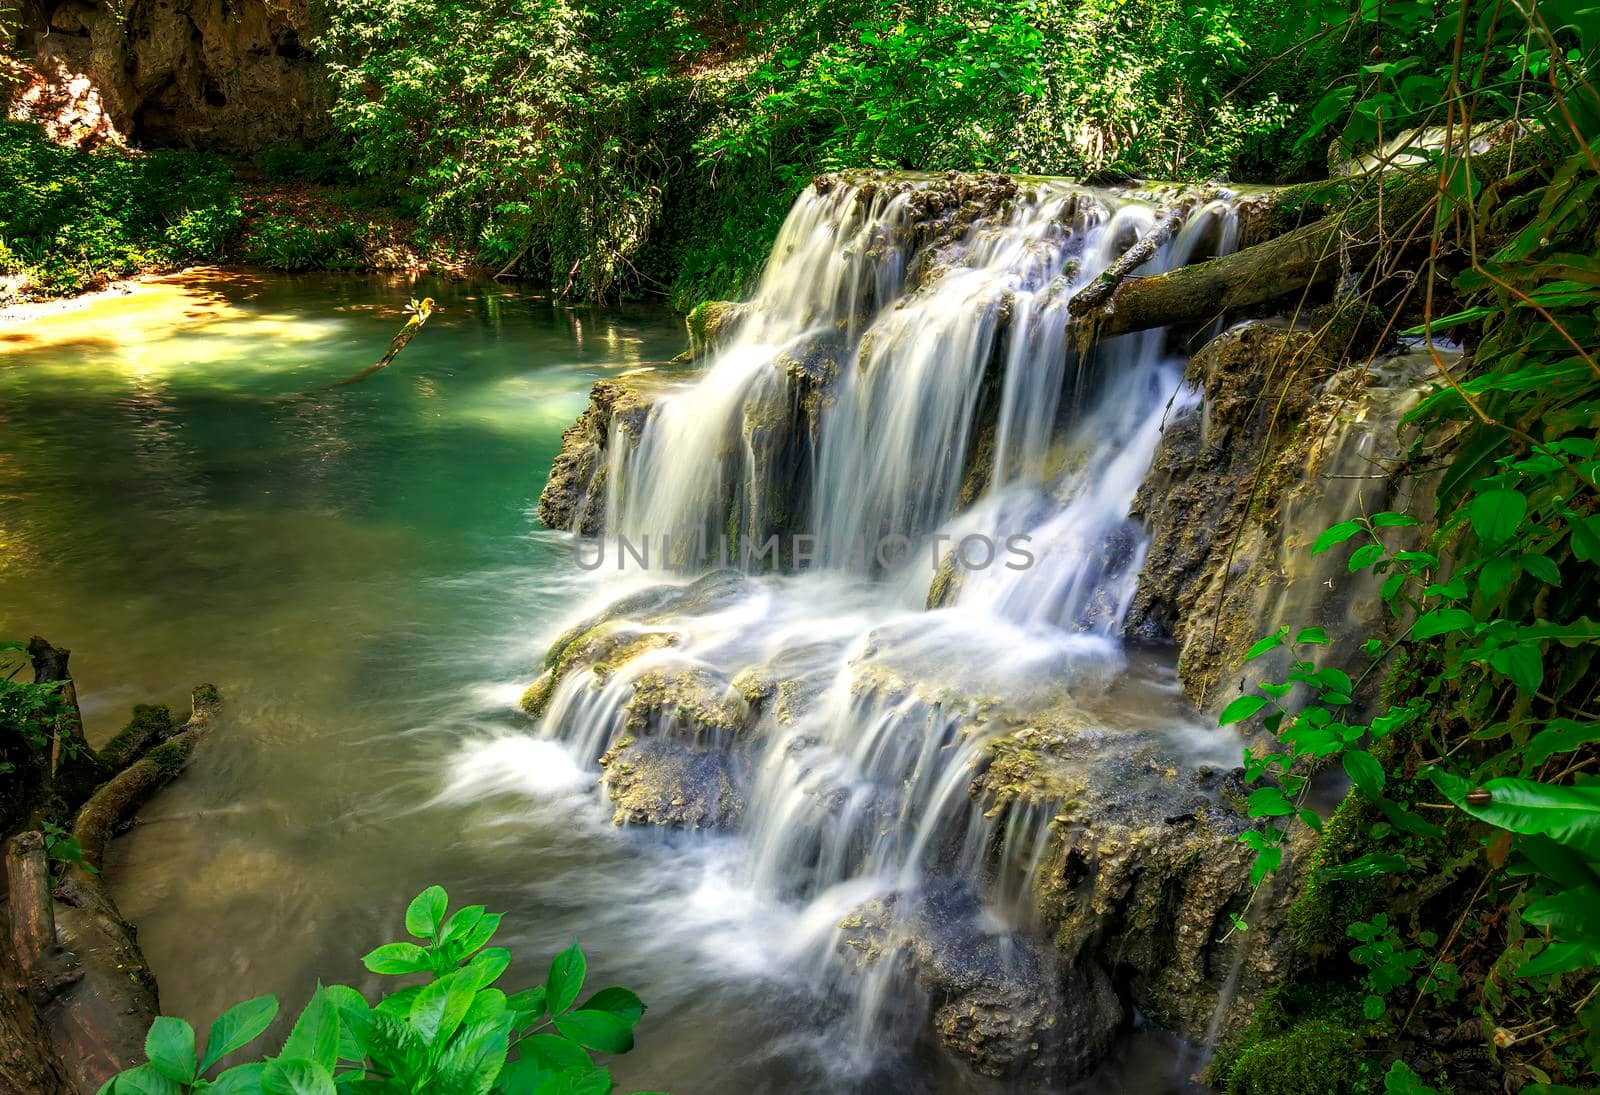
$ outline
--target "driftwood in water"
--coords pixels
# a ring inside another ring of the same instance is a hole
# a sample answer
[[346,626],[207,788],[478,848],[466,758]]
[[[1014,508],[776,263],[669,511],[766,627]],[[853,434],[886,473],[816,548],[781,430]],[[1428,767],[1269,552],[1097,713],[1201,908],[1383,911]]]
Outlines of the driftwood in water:
[[[99,873],[110,838],[162,787],[177,775],[212,725],[221,705],[215,687],[203,684],[194,691],[192,717],[178,729],[165,707],[139,707],[129,725],[98,753],[88,748],[68,666],[69,652],[36,638],[30,646],[38,680],[60,682],[61,708],[56,719],[52,764],[35,766],[48,783],[36,797],[49,816],[76,817],[73,832],[83,857],[56,881],[42,833],[22,831],[5,844],[7,923],[0,964],[0,1095],[94,1094],[113,1074],[142,1061],[145,1034],[158,1011],[156,986],[132,928],[121,916]],[[90,790],[80,810],[79,788],[93,771],[110,776]]]
[[419,302],[414,300],[410,308],[412,315],[392,340],[389,349],[376,363],[349,377],[329,385],[330,389],[349,385],[363,380],[386,368],[405,347],[426,322],[436,309],[433,298],[425,298]]

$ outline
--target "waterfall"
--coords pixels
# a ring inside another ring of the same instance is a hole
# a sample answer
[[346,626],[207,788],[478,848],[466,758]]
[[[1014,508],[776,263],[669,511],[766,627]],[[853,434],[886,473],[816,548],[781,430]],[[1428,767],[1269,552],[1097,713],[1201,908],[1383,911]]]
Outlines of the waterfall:
[[[807,190],[796,202],[737,330],[691,381],[662,386],[635,437],[613,424],[608,449],[606,535],[638,543],[675,535],[722,543],[739,574],[679,551],[653,587],[603,608],[640,579],[625,573],[551,651],[541,732],[601,768],[619,815],[736,829],[747,887],[794,910],[803,929],[779,944],[796,967],[854,1002],[852,1027],[863,1049],[879,1043],[910,986],[902,963],[884,956],[918,933],[951,933],[987,992],[1046,981],[1047,949],[1033,945],[1033,877],[1050,849],[1053,809],[973,799],[973,781],[997,740],[1045,720],[1086,728],[1115,751],[1119,733],[1163,734],[1165,705],[1111,702],[1126,664],[1118,633],[1146,550],[1143,532],[1127,515],[1169,416],[1196,401],[1161,331],[1121,337],[1079,352],[1066,304],[1157,221],[1151,194],[1099,192],[1053,180],[966,193],[929,211],[933,186],[866,179]],[[1139,273],[1151,273],[1233,247],[1239,233],[1229,202],[1201,206]],[[728,541],[773,535],[794,552],[777,560],[727,552]]]

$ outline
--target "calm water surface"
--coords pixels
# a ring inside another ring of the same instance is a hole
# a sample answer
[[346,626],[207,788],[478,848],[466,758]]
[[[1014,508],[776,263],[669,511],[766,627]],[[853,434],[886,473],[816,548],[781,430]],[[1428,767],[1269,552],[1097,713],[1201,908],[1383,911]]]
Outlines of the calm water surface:
[[[183,778],[142,813],[140,826],[114,845],[107,872],[160,980],[164,1011],[202,1024],[235,1000],[270,991],[297,1008],[319,977],[377,991],[358,957],[377,943],[403,936],[403,905],[429,882],[508,914],[500,938],[518,956],[506,983],[533,983],[552,952],[581,936],[595,983],[628,983],[651,1004],[637,1052],[615,1063],[622,1084],[678,1092],[998,1092],[947,1071],[935,1058],[889,1061],[861,1082],[840,1079],[829,1005],[786,972],[773,941],[794,928],[738,886],[727,840],[616,830],[583,773],[553,743],[532,741],[514,704],[550,638],[579,610],[586,586],[562,538],[542,529],[532,511],[563,429],[579,414],[594,379],[667,360],[685,346],[681,322],[662,309],[565,309],[497,285],[400,283],[372,278],[190,274],[40,320],[0,324],[0,636],[42,635],[70,648],[92,739],[109,738],[136,701],[185,705],[189,686],[205,679],[223,689],[229,715]],[[1183,1062],[1161,1034],[1137,1034],[1086,1091],[1179,1092]],[[354,386],[326,388],[376,360],[401,322],[406,299],[427,293],[444,306],[390,369]]]

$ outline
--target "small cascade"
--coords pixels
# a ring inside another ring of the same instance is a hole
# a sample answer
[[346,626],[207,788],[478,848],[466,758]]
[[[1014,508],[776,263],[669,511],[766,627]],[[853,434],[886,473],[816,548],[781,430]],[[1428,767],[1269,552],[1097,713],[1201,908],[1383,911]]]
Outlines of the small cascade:
[[[645,586],[637,569],[603,581],[595,609],[558,639],[523,704],[584,763],[597,765],[618,820],[736,831],[749,891],[795,912],[798,931],[773,946],[831,998],[853,1000],[849,1025],[862,1052],[911,1043],[930,1012],[942,1041],[981,1073],[1062,1080],[1090,1068],[1124,1014],[1103,962],[1047,946],[1045,918],[1070,919],[1078,861],[1112,825],[1136,833],[1154,816],[1208,810],[1215,785],[1180,781],[1177,769],[1237,755],[1237,743],[1204,730],[1167,684],[1131,672],[1119,637],[1147,544],[1128,512],[1170,416],[1197,401],[1160,331],[1117,338],[1079,353],[1066,304],[1158,220],[1152,195],[1094,191],[1060,182],[865,180],[821,184],[802,194],[779,237],[758,293],[693,382],[663,382],[642,419],[610,424],[604,526],[607,565],[626,559],[619,546],[674,539]],[[1140,271],[1149,274],[1233,247],[1239,230],[1226,200],[1199,207]],[[736,546],[772,537],[781,550],[755,557]]]

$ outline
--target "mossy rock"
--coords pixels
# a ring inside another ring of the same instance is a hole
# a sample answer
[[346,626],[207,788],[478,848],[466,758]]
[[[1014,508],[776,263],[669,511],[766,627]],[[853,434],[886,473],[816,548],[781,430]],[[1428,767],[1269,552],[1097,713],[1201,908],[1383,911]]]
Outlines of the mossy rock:
[[1356,1034],[1347,1028],[1325,1021],[1310,1021],[1297,1025],[1282,1035],[1257,1042],[1243,1049],[1233,1063],[1225,1090],[1228,1095],[1360,1095],[1373,1089],[1365,1077],[1364,1058],[1355,1045]]

